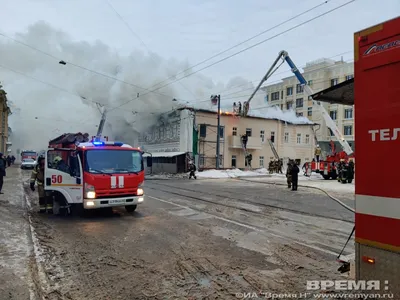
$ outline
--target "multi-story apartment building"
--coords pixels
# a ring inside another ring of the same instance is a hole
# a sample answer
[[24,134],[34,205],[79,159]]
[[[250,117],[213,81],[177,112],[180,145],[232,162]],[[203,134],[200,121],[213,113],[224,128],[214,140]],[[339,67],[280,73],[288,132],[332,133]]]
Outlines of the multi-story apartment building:
[[[246,168],[245,156],[242,148],[241,135],[247,134],[248,138],[247,149],[253,155],[252,168],[268,167],[269,160],[276,158],[273,150],[285,161],[289,159],[296,159],[300,163],[312,160],[315,146],[313,135],[313,124],[295,124],[275,119],[248,116],[244,118],[236,116],[231,113],[221,113],[220,118],[220,137],[219,141],[220,151],[219,168]],[[172,173],[185,171],[187,160],[194,157],[200,169],[216,169],[217,123],[217,111],[198,109],[184,108],[172,112],[160,119],[160,123],[155,125],[139,137],[138,145],[145,151],[151,153],[153,157],[153,173],[162,172]]]
[[10,146],[11,148],[11,142],[8,141],[9,135],[8,118],[11,113],[11,111],[8,105],[7,98],[7,93],[2,89],[2,85],[0,83],[0,116],[1,120],[0,127],[0,152],[6,155],[7,155],[7,153],[11,151]]
[[[284,110],[294,109],[297,115],[302,116],[306,116],[312,121],[322,126],[316,131],[316,136],[320,145],[325,151],[329,150],[329,142],[337,140],[331,131],[327,126],[317,106],[313,106],[312,102],[295,76],[283,78],[282,82],[265,86],[262,88],[266,93],[265,101],[270,105],[275,105]],[[303,70],[303,75],[315,93],[352,78],[354,73],[353,63],[349,63],[342,61],[336,61],[329,59],[321,59],[307,63]],[[325,103],[321,103],[329,113],[331,118],[336,121],[337,126],[351,146],[354,148],[354,108],[351,106],[347,106]]]

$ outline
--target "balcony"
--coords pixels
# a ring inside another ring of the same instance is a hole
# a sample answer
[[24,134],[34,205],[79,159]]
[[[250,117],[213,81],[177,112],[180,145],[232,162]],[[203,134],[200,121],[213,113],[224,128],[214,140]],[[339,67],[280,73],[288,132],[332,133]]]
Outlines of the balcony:
[[[255,150],[259,150],[263,148],[262,147],[261,138],[253,137],[248,137],[247,148],[247,149],[251,150],[251,149]],[[228,144],[229,148],[232,148],[241,149],[242,147],[241,137],[239,136],[229,136],[228,139]]]

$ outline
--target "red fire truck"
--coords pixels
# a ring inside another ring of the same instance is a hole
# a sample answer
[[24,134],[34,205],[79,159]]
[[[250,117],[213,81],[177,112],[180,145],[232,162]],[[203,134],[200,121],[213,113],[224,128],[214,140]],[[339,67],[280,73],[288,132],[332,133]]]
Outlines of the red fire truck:
[[[356,242],[355,263],[356,279],[363,280],[380,280],[383,292],[395,294],[393,299],[400,299],[400,191],[398,187],[398,174],[396,165],[384,163],[388,159],[394,156],[399,148],[400,130],[399,121],[400,117],[399,86],[400,62],[400,17],[393,19],[361,31],[354,34],[354,52],[355,78],[324,91],[312,97],[317,100],[349,105],[354,104],[355,110],[356,148],[360,149],[357,154],[357,178],[355,184],[355,238]],[[379,169],[379,174],[371,173],[370,165],[376,164]]]
[[25,159],[31,159],[36,160],[37,158],[37,152],[33,150],[22,150],[21,153],[21,161],[23,161]]
[[83,209],[91,209],[107,207],[125,206],[127,212],[133,212],[144,199],[144,192],[141,186],[144,181],[144,167],[142,151],[124,143],[107,141],[100,138],[105,119],[105,111],[95,139],[89,140],[89,135],[80,133],[70,134],[64,134],[50,141],[45,158],[45,189],[47,193],[52,195],[53,206],[57,212],[57,208],[77,208],[81,213]]

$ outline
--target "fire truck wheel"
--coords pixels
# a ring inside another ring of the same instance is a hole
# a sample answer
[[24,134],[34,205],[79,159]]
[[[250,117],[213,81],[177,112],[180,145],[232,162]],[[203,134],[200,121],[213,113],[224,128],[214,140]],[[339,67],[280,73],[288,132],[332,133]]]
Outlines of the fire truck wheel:
[[325,180],[329,180],[330,178],[330,176],[328,175],[323,175],[323,177]]
[[128,212],[134,212],[136,210],[137,206],[138,205],[131,205],[129,206],[125,206],[125,208],[127,211]]
[[335,173],[332,174],[332,179],[335,180],[337,179],[338,175]]

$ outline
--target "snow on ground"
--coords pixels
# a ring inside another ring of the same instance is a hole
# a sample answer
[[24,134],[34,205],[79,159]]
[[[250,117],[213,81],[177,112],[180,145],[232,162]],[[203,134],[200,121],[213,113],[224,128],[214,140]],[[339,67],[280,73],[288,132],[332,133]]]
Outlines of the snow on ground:
[[[198,178],[228,178],[251,177],[251,181],[263,182],[267,182],[286,183],[286,178],[285,174],[269,174],[268,170],[264,168],[250,171],[242,171],[238,169],[226,170],[209,170],[201,172],[197,172],[196,174]],[[324,180],[322,176],[313,172],[312,175],[309,177],[302,175],[299,176],[299,185],[313,187],[322,189],[326,191],[338,192],[348,194],[354,194],[355,190],[354,182],[350,184],[342,184],[335,180]]]

